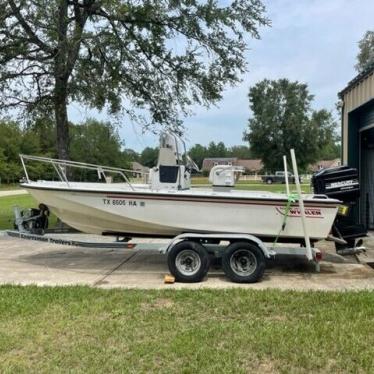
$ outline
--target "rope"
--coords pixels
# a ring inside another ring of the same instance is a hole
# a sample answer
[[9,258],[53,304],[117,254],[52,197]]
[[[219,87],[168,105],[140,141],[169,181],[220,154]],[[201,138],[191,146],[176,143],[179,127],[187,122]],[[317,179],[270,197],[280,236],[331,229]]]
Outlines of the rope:
[[273,243],[272,249],[273,247],[273,250],[278,240],[281,233],[285,229],[288,216],[289,211],[290,213],[292,203],[295,203],[298,196],[297,194],[292,194],[292,193],[288,195],[287,196],[287,203],[285,207],[285,209],[283,221],[281,227]]

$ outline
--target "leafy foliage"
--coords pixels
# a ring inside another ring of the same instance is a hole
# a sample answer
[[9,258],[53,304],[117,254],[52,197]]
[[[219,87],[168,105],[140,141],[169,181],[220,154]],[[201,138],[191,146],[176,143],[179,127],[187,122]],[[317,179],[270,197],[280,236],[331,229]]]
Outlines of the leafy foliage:
[[259,39],[258,27],[269,24],[264,15],[264,7],[260,0],[235,0],[225,7],[216,1],[180,0],[145,0],[141,1],[129,0],[8,0],[3,2],[0,17],[0,91],[0,109],[17,108],[30,112],[44,108],[53,110],[56,118],[58,155],[62,158],[68,157],[69,126],[66,108],[69,102],[75,101],[92,108],[107,108],[112,113],[119,113],[123,104],[124,111],[144,125],[152,127],[159,124],[175,129],[181,129],[181,113],[186,114],[192,104],[208,105],[218,101],[225,85],[233,85],[239,81],[239,75],[246,70],[245,52],[247,35]]
[[222,142],[216,143],[211,141],[207,147],[200,144],[196,144],[190,148],[189,152],[189,156],[195,161],[197,165],[201,168],[203,163],[204,158],[221,157],[235,157],[241,159],[250,159],[252,156],[251,152],[248,146],[243,145],[228,147]]
[[[21,127],[18,123],[10,121],[4,121],[0,122],[0,177],[2,183],[12,183],[17,182],[23,176],[23,172],[19,158],[19,153],[44,156],[55,157],[55,147],[54,128],[41,120],[31,126]],[[71,154],[73,159],[78,161],[125,168],[129,166],[127,156],[122,150],[122,143],[114,127],[109,123],[104,123],[93,120],[89,120],[84,123],[79,125],[70,124],[72,128],[71,135]],[[31,179],[48,178],[55,176],[53,169],[49,166],[43,163],[31,162],[28,166],[29,175]]]
[[140,156],[140,163],[144,166],[146,166],[150,168],[155,166],[157,164],[158,156],[158,152],[159,152],[158,148],[146,147],[142,152]]
[[249,89],[249,97],[250,105],[253,115],[249,120],[249,127],[245,137],[249,142],[251,150],[255,157],[261,158],[266,170],[273,171],[282,168],[283,163],[282,156],[288,155],[291,148],[295,149],[299,166],[304,171],[309,164],[315,162],[319,157],[323,148],[336,144],[337,138],[335,132],[336,124],[331,113],[326,110],[312,111],[311,106],[313,96],[309,93],[307,85],[297,82],[290,82],[287,78],[273,81],[265,79]]
[[108,122],[104,123],[93,119],[89,119],[83,124],[72,126],[71,137],[71,153],[72,159],[82,162],[126,168],[126,163],[125,156],[121,149],[122,147],[122,143],[118,134],[113,125]]
[[357,56],[357,63],[355,67],[358,72],[363,72],[368,68],[374,65],[374,31],[367,31],[359,42],[359,52]]

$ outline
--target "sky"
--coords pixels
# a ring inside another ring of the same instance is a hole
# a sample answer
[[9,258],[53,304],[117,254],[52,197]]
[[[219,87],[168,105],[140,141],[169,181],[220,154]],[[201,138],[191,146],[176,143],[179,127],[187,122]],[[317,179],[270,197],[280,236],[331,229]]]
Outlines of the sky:
[[[315,110],[325,108],[334,111],[337,95],[357,73],[354,68],[358,51],[358,42],[367,30],[374,30],[374,0],[264,0],[268,16],[273,26],[260,29],[261,40],[249,40],[249,49],[246,54],[249,70],[242,78],[242,82],[234,88],[228,87],[223,94],[223,98],[217,105],[210,108],[193,107],[194,115],[186,119],[184,123],[186,130],[185,139],[189,147],[197,143],[205,145],[212,141],[217,142],[222,141],[228,146],[245,144],[242,139],[250,113],[247,95],[250,87],[265,78],[272,79],[286,78],[308,84],[310,92],[315,96],[313,106]],[[151,134],[143,134],[138,124],[127,122],[120,126],[119,133],[126,147],[139,151],[148,146],[157,146],[158,138]],[[94,116],[102,120],[109,119],[102,113],[96,113],[82,110],[76,103],[69,108],[70,119],[74,122],[84,121],[86,118]]]

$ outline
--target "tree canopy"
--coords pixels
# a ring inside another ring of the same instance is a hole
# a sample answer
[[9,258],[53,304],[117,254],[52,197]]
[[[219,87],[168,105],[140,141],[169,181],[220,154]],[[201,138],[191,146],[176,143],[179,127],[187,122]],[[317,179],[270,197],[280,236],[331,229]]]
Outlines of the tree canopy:
[[367,31],[359,42],[358,44],[359,48],[359,52],[357,56],[357,63],[355,67],[358,72],[361,72],[374,65],[374,31]]
[[186,114],[192,104],[208,105],[218,101],[225,85],[233,85],[240,80],[240,74],[246,70],[245,52],[248,37],[259,38],[259,26],[270,24],[264,14],[264,7],[260,0],[235,0],[224,6],[219,1],[180,0],[3,0],[0,15],[0,90],[0,109],[16,108],[30,113],[40,110],[54,113],[57,132],[57,146],[59,158],[68,158],[69,128],[68,124],[67,105],[73,101],[92,108],[107,109],[111,113],[125,112],[145,126],[160,124],[178,130],[181,125],[181,113]]
[[244,145],[240,145],[236,146],[228,147],[222,142],[214,143],[216,142],[210,142],[208,146],[204,146],[200,144],[195,144],[188,152],[189,156],[195,161],[197,165],[201,168],[203,163],[204,158],[225,157],[235,157],[241,159],[250,159],[252,156],[251,151],[248,146]]
[[[18,122],[4,120],[0,122],[0,179],[2,183],[16,183],[23,175],[21,164],[19,158],[20,153],[44,156],[55,157],[55,140],[53,127],[49,124],[42,121],[37,121],[28,126],[21,126]],[[128,168],[130,160],[122,150],[122,143],[114,126],[109,123],[101,122],[90,119],[81,124],[71,124],[71,158],[83,162]],[[54,172],[47,164],[32,162],[27,166],[31,179],[48,178],[55,176]]]
[[140,163],[144,166],[146,166],[150,168],[155,166],[157,164],[158,156],[159,149],[156,146],[155,148],[149,147],[145,147],[141,153],[140,158]]
[[297,82],[292,82],[286,79],[272,80],[265,79],[249,89],[250,108],[253,116],[249,119],[248,130],[245,136],[255,157],[261,158],[266,169],[272,172],[283,167],[283,155],[288,155],[291,148],[295,149],[299,167],[304,171],[310,163],[315,162],[320,156],[324,148],[335,144],[338,140],[335,131],[337,126],[331,113],[324,109],[317,111],[310,109],[313,97],[309,92],[307,85]]

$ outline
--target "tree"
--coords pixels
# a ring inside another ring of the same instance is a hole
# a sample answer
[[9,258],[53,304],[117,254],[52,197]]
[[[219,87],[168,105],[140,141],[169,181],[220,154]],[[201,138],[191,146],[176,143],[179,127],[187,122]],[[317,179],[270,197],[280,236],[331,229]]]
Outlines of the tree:
[[313,96],[309,93],[307,85],[297,82],[291,82],[285,78],[273,81],[265,79],[251,88],[249,94],[250,108],[253,114],[249,121],[249,127],[244,139],[249,141],[251,150],[255,157],[261,158],[266,170],[273,171],[283,168],[282,155],[289,155],[289,150],[294,147],[300,169],[305,170],[309,164],[314,162],[318,159],[320,150],[332,142],[336,141],[335,131],[336,127],[332,114],[326,110],[312,111],[311,106]]
[[124,152],[125,155],[127,160],[132,162],[137,161],[135,162],[140,162],[140,155],[135,150],[131,149],[125,149]]
[[229,148],[227,152],[229,157],[236,157],[240,159],[250,159],[252,158],[252,154],[250,148],[247,146],[243,145],[239,145],[237,146],[233,146],[230,148]]
[[207,157],[227,157],[227,149],[224,143],[222,142],[217,143],[217,144],[213,142],[210,142],[207,149]]
[[199,169],[201,169],[203,162],[204,158],[208,157],[207,156],[207,148],[199,144],[195,144],[189,151],[188,153],[192,160],[198,165]]
[[19,160],[19,155],[21,152],[22,137],[22,133],[20,128],[16,122],[3,120],[4,121],[0,121],[0,178],[2,183],[13,183],[17,182],[20,178],[22,173],[22,169]]
[[159,149],[156,147],[157,148],[146,147],[142,152],[140,158],[140,163],[144,166],[146,166],[150,168],[154,167],[157,164],[158,156]]
[[[176,130],[181,128],[180,112],[186,114],[193,103],[207,105],[218,101],[226,84],[233,85],[239,81],[239,75],[246,70],[245,55],[247,34],[259,39],[258,27],[269,24],[264,15],[264,7],[260,0],[237,0],[226,6],[221,6],[217,1],[179,0],[160,1],[156,0],[3,0],[0,17],[0,91],[0,109],[19,108],[29,113],[38,110],[48,112],[53,111],[56,124],[58,157],[67,159],[69,155],[69,126],[67,110],[68,103],[73,101],[99,109],[107,108],[110,113],[119,113],[123,103],[125,112],[147,126],[162,125]],[[144,111],[148,109],[149,115],[141,116]]]
[[128,166],[124,154],[121,149],[122,145],[119,135],[113,125],[107,122],[101,122],[93,119],[89,119],[85,123],[78,125],[73,125],[71,133],[71,155],[74,160],[78,160],[82,162],[125,168]]
[[374,65],[374,31],[367,31],[359,42],[359,52],[357,56],[357,63],[355,67],[358,72],[364,72],[369,67]]

